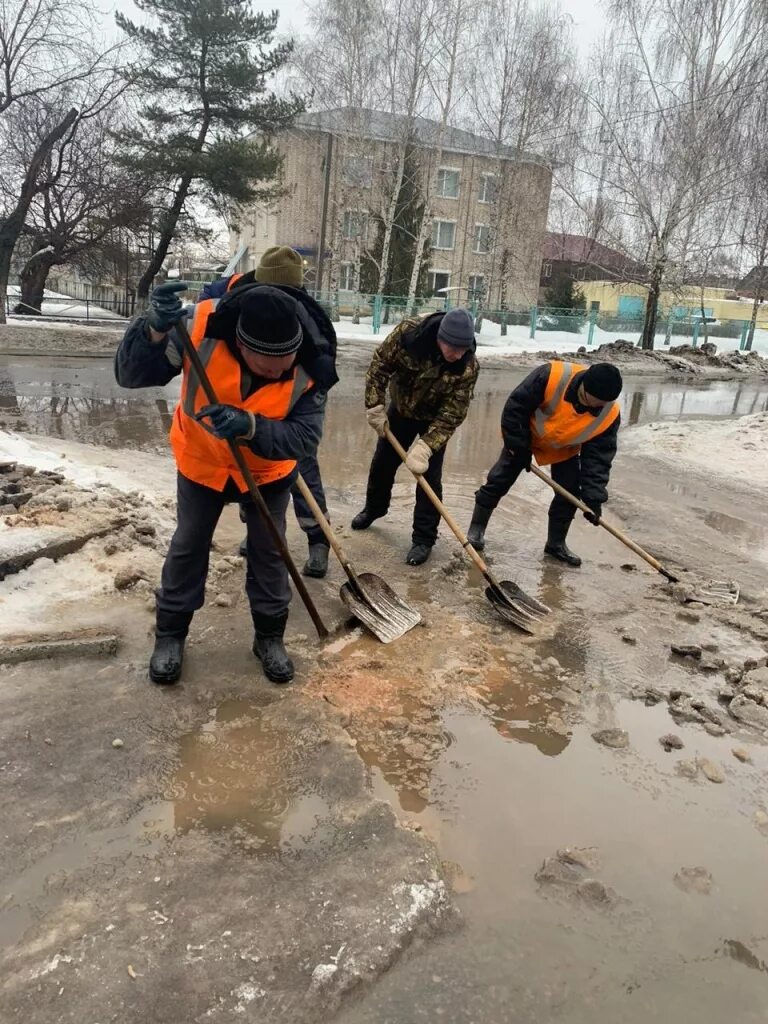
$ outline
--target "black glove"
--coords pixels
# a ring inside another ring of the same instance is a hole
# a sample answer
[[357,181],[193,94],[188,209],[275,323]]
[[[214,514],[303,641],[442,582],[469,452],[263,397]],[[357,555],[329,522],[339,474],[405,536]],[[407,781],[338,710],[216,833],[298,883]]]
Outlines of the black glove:
[[530,473],[532,461],[532,449],[519,447],[515,449],[509,447],[507,450],[514,458],[522,463],[526,471]]
[[151,328],[159,333],[166,333],[183,318],[184,308],[178,293],[188,290],[188,283],[181,281],[174,281],[165,283],[154,289],[151,296],[147,316],[147,320]]
[[585,519],[594,526],[599,526],[602,507],[601,503],[593,501],[585,501],[591,511],[583,513]]
[[240,408],[225,404],[206,405],[195,416],[196,421],[208,417],[210,419],[213,432],[217,438],[225,440],[233,440],[241,438],[250,439],[254,426],[254,421],[252,414]]

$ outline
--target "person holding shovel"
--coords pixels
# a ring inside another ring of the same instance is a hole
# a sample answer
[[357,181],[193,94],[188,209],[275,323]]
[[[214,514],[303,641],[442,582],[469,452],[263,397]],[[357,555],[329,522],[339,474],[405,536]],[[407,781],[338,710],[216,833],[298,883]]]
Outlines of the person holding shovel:
[[237,441],[280,535],[285,537],[286,513],[299,461],[315,452],[321,436],[326,395],[316,384],[311,372],[317,353],[303,332],[296,299],[274,288],[256,283],[227,293],[221,300],[207,299],[196,304],[188,333],[220,402],[209,404],[198,376],[188,360],[175,327],[186,314],[179,295],[188,287],[184,282],[169,282],[154,289],[148,312],[131,322],[116,354],[115,370],[118,384],[131,388],[163,385],[182,372],[181,398],[174,415],[170,438],[178,469],[177,526],[164,564],[156,601],[155,644],[148,671],[155,683],[173,684],[180,678],[185,640],[195,611],[203,606],[212,537],[225,503],[242,502],[246,514],[248,547],[246,589],[255,632],[253,648],[269,681],[288,683],[295,670],[283,643],[291,594],[287,568],[258,508],[247,497],[247,485],[227,442]]
[[[255,270],[219,279],[205,286],[200,298],[220,298],[234,288],[257,282],[278,288],[296,299],[303,332],[311,338],[318,355],[313,364],[313,377],[318,388],[328,390],[338,382],[335,365],[337,341],[335,331],[329,318],[317,301],[311,297],[304,287],[303,261],[299,253],[287,246],[273,246],[264,252]],[[308,543],[308,557],[302,569],[303,576],[321,579],[327,575],[329,552],[328,542],[298,488],[294,487],[292,494],[294,513]],[[317,453],[313,453],[304,457],[299,464],[299,471],[325,516],[329,518]],[[239,554],[247,558],[247,537],[240,544]],[[241,520],[245,523],[245,512],[241,511]]]
[[[442,498],[442,468],[447,443],[467,415],[479,370],[472,316],[466,309],[434,313],[424,319],[406,319],[399,324],[376,350],[367,373],[365,393],[366,419],[379,437],[369,472],[365,507],[352,519],[352,529],[364,530],[388,512],[395,475],[402,461],[384,435],[387,426],[408,452],[407,466],[422,476]],[[427,561],[437,538],[440,514],[417,485],[411,548],[406,557],[407,564],[417,566]],[[387,388],[391,396],[389,407],[385,408]]]
[[[609,363],[597,363],[590,366],[554,360],[544,364],[529,374],[507,399],[502,415],[501,429],[504,446],[485,483],[475,494],[476,503],[468,533],[469,542],[479,551],[485,547],[485,532],[493,511],[523,471],[530,468],[533,457],[539,465],[551,465],[552,479],[585,503],[591,511],[584,516],[594,525],[599,525],[602,508],[608,497],[607,487],[616,450],[620,416],[617,400],[622,390],[622,377],[617,367]],[[546,554],[571,566],[580,567],[581,559],[566,546],[566,538],[575,514],[574,506],[557,494],[550,505]]]

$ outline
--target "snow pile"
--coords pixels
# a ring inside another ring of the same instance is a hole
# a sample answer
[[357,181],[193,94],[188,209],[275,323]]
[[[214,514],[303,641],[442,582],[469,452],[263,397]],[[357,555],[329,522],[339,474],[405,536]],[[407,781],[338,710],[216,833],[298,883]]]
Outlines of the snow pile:
[[59,473],[78,486],[85,488],[111,487],[123,493],[137,493],[152,504],[174,497],[176,476],[175,467],[170,455],[164,457],[133,451],[121,451],[64,440],[40,439],[12,432],[0,431],[0,461],[12,461]]
[[726,421],[693,420],[682,423],[656,422],[622,433],[622,449],[635,454],[646,454],[682,468],[692,468],[761,488],[768,488],[768,413],[760,413]]

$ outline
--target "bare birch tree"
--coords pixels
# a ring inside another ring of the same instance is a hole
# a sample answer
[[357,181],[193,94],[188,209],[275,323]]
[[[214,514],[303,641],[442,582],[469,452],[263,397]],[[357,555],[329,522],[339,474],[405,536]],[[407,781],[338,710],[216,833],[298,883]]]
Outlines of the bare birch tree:
[[600,54],[589,99],[600,126],[610,141],[610,155],[605,172],[605,186],[625,223],[625,237],[633,258],[648,265],[648,290],[641,344],[645,349],[653,348],[661,293],[672,267],[680,263],[684,254],[686,231],[692,219],[700,218],[736,186],[741,175],[733,160],[733,145],[750,90],[764,69],[765,8],[749,0],[614,0],[609,12],[612,27]]
[[520,180],[522,162],[529,151],[547,159],[562,160],[565,148],[576,136],[572,131],[578,109],[580,92],[579,65],[573,44],[571,22],[554,4],[520,0],[492,0],[482,6],[476,25],[477,52],[472,93],[472,118],[475,126],[492,141],[496,159],[495,178],[490,186],[491,228],[487,261],[487,295],[494,290],[501,307],[506,305],[508,283],[520,257],[514,245],[521,212]]
[[433,220],[432,198],[436,191],[437,175],[442,162],[443,150],[447,129],[463,96],[457,94],[463,83],[459,82],[459,66],[471,43],[468,30],[470,16],[475,7],[470,0],[444,0],[443,6],[434,13],[436,45],[434,57],[429,63],[426,78],[437,114],[438,127],[434,145],[424,156],[422,178],[424,206],[414,252],[414,261],[409,284],[407,305],[409,310],[413,307],[422,267],[422,258]]

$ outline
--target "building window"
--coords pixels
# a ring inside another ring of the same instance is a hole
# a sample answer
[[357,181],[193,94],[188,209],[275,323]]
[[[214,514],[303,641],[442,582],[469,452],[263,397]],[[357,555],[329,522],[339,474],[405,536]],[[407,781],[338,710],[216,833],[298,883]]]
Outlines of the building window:
[[360,238],[365,239],[367,236],[367,224],[368,214],[364,211],[347,211],[344,213],[343,226],[343,235],[344,239],[349,240]]
[[456,222],[452,221],[438,220],[433,220],[432,239],[431,245],[433,249],[446,250],[454,250],[455,236]]
[[485,293],[485,280],[484,275],[470,275],[468,285],[468,301],[480,302],[483,298]]
[[429,279],[430,295],[444,297],[449,286],[451,276],[450,272],[438,271],[429,271]]
[[449,168],[439,168],[437,172],[437,196],[443,198],[457,199],[459,197],[460,175],[460,170]]
[[542,272],[545,279],[551,278],[552,272],[552,265],[550,261],[545,261],[543,264],[543,268]]
[[343,180],[345,184],[364,188],[370,188],[372,184],[373,170],[373,158],[370,156],[345,156],[343,160],[343,171],[342,169]]
[[353,263],[349,262],[342,262],[340,266],[339,288],[343,291],[356,291],[355,278],[355,267]]
[[477,254],[487,254],[489,250],[490,234],[490,229],[488,225],[476,224],[474,229],[473,252]]
[[492,203],[496,200],[497,194],[497,182],[496,175],[492,173],[483,173],[480,175],[479,194],[478,198],[480,203]]

